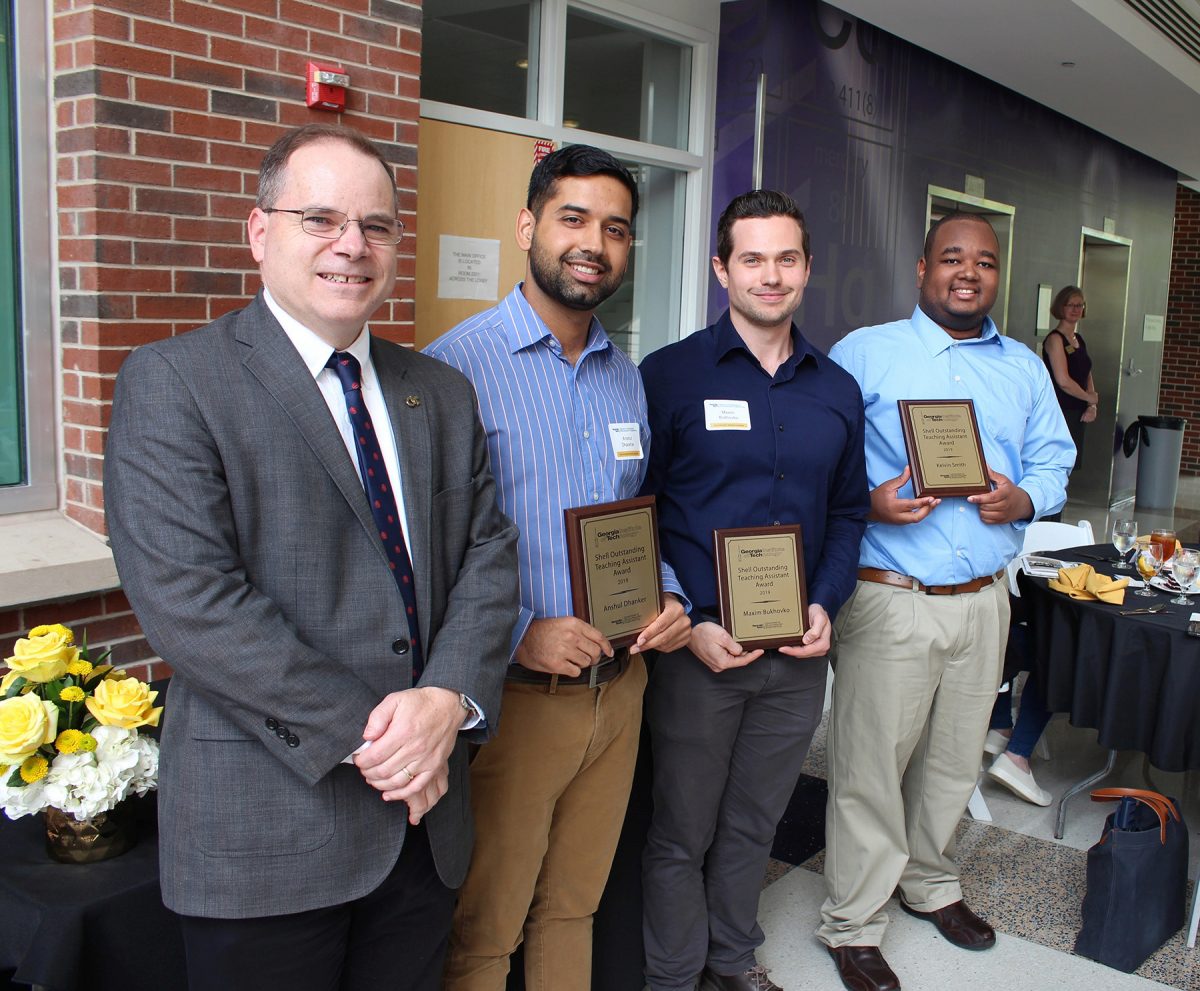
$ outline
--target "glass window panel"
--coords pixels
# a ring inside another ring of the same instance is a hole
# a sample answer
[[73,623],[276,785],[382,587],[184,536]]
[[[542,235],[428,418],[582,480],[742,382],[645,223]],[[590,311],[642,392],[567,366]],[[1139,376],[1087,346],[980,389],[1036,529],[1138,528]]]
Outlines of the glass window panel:
[[564,125],[675,148],[686,148],[688,138],[691,48],[582,12],[569,9],[567,17],[563,119]]
[[10,2],[0,3],[0,302],[0,438],[0,485],[17,485],[24,481],[18,334],[19,292],[16,277],[16,208],[12,102],[12,11]]
[[674,170],[624,161],[638,181],[640,208],[635,222],[634,243],[625,278],[619,290],[596,310],[597,315],[612,339],[635,361],[677,339],[679,334],[684,208],[685,175]]
[[537,50],[539,3],[529,0],[426,0],[423,6],[421,98],[519,117],[536,118]]

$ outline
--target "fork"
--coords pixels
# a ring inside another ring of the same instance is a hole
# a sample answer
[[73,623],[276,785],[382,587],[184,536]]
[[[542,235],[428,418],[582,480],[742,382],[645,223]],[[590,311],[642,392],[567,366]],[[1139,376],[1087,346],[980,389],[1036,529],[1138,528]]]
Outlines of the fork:
[[1156,614],[1166,610],[1168,602],[1161,602],[1145,608],[1139,608],[1131,610],[1123,610],[1118,613],[1123,616],[1151,614]]

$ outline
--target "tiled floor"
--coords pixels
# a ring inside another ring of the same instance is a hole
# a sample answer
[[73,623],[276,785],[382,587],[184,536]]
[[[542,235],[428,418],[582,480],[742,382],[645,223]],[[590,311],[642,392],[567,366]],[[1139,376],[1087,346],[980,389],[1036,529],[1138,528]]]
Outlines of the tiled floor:
[[[1004,989],[1008,991],[1120,991],[1169,987],[1200,991],[1200,946],[1187,950],[1179,933],[1133,975],[1124,974],[1070,953],[1078,926],[1087,850],[1099,837],[1104,817],[1111,808],[1078,797],[1070,803],[1064,839],[1053,839],[1055,809],[1030,805],[985,778],[981,787],[993,819],[989,824],[964,818],[959,831],[959,856],[966,899],[995,925],[1000,935],[996,948],[985,953],[970,953],[954,948],[928,926],[892,908],[883,950],[905,989]],[[760,917],[767,939],[759,957],[785,991],[838,991],[842,987],[829,957],[813,936],[823,896],[822,854],[796,869],[773,862],[760,903]],[[1051,759],[1033,759],[1037,782],[1057,796],[1080,779],[1104,767],[1106,751],[1096,743],[1094,731],[1076,729],[1061,715],[1052,721],[1045,735]],[[1098,542],[1106,538],[1112,517],[1134,515],[1143,533],[1158,525],[1173,526],[1183,542],[1200,543],[1200,478],[1181,479],[1177,508],[1169,513],[1068,504],[1063,520],[1090,519]],[[1180,798],[1191,829],[1190,878],[1195,882],[1200,866],[1200,773],[1172,774],[1148,770],[1155,789]],[[1146,787],[1142,756],[1122,753],[1108,783]],[[824,725],[817,732],[805,771],[824,777]]]

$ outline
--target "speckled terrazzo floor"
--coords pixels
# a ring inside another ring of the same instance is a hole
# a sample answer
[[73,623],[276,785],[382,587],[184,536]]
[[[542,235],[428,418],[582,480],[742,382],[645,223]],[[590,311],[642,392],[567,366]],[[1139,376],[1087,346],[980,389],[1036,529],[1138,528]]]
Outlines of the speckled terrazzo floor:
[[[1051,839],[1052,811],[1029,806],[988,782],[983,791],[997,822],[992,825],[964,818],[958,829],[958,848],[965,898],[1001,932],[1072,957],[1062,967],[1077,970],[1085,963],[1071,953],[1080,920],[1080,907],[1085,888],[1086,848],[1099,834],[1098,823],[1106,809],[1077,801],[1071,811],[1065,842]],[[1094,736],[1056,719],[1048,734],[1056,761],[1034,764],[1040,782],[1057,794],[1063,790],[1063,782],[1075,781],[1093,767],[1103,752],[1094,744]],[[1200,947],[1188,950],[1181,930],[1135,972],[1144,979],[1187,991],[1200,991]],[[1184,806],[1191,819],[1193,849],[1200,843],[1194,776],[1169,775],[1162,788],[1188,797]],[[815,737],[804,772],[821,778],[825,773],[824,721]],[[1088,962],[1095,970],[1089,986],[1096,988],[1123,987],[1132,979]],[[1135,758],[1123,758],[1114,776],[1116,783],[1134,783],[1141,770]],[[794,869],[790,864],[772,860],[763,885],[771,888]],[[1052,954],[1042,961],[1046,989],[1057,986]],[[895,924],[889,928],[889,961],[895,940],[905,941],[907,929]],[[822,851],[799,866],[820,875],[825,857]],[[819,903],[820,887],[806,884],[796,889]],[[1198,858],[1193,850],[1193,872]]]

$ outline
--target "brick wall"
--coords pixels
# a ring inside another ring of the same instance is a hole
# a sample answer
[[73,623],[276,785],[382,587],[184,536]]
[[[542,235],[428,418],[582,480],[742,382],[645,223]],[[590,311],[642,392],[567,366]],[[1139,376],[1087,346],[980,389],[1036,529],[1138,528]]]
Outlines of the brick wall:
[[[284,130],[311,121],[346,123],[376,139],[397,169],[402,218],[415,235],[417,130],[420,60],[421,0],[337,0],[332,4],[293,0],[54,0],[52,66],[57,182],[58,284],[62,349],[63,448],[67,514],[103,534],[102,458],[116,371],[134,346],[194,328],[241,304],[259,288],[244,234],[262,153]],[[65,622],[96,646],[113,646],[113,660],[144,679],[170,673],[146,643],[122,593],[115,592],[0,612],[0,659],[11,654],[12,641],[40,623]],[[415,245],[411,236],[401,243],[396,296],[372,322],[373,331],[406,344],[413,340]],[[309,58],[343,64],[352,79],[344,115],[304,107],[304,71]]]
[[1180,184],[1177,188],[1174,240],[1168,299],[1159,404],[1162,415],[1182,416],[1188,419],[1181,464],[1181,474],[1200,475],[1200,194]]
[[0,612],[0,659],[12,656],[14,641],[38,625],[60,623],[73,628],[79,643],[86,635],[90,655],[94,661],[106,649],[111,648],[112,652],[109,662],[128,669],[131,675],[145,681],[166,677],[170,674],[170,667],[156,658],[146,641],[123,593],[116,591],[100,595],[29,606]]
[[[181,333],[239,306],[259,287],[244,235],[262,153],[284,130],[310,121],[339,122],[356,127],[380,143],[397,169],[405,225],[415,233],[416,153],[420,58],[421,0],[338,0],[337,4],[274,0],[54,0],[53,90],[56,143],[66,513],[91,529],[103,533],[102,453],[115,375],[130,350],[141,343]],[[343,64],[352,79],[345,115],[304,107],[304,72],[309,58]],[[371,326],[396,341],[412,341],[415,258],[413,239],[402,242],[396,295]]]

